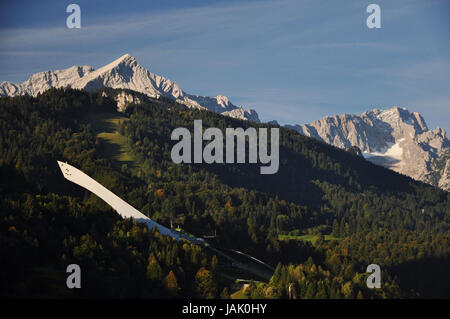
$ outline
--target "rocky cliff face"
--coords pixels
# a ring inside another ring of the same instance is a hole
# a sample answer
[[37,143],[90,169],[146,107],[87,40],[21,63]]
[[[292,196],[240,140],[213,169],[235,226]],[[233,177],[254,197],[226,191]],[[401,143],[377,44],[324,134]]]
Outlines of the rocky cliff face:
[[102,92],[102,96],[105,97],[109,97],[115,100],[117,104],[117,111],[121,112],[125,112],[126,108],[131,104],[139,104],[143,102],[140,98],[135,95],[137,94],[128,93],[124,91],[121,91],[116,94],[111,96],[108,96],[107,92]]
[[175,100],[189,107],[203,109],[207,109],[217,113],[236,118],[258,122],[260,121],[255,110],[245,110],[241,107],[233,105],[225,96],[221,95],[214,97],[205,97],[186,93],[179,87],[177,83],[163,77],[150,72],[141,66],[133,56],[126,54],[118,59],[96,70],[90,66],[74,66],[67,69],[54,71],[48,71],[37,73],[31,76],[30,79],[21,84],[15,84],[8,82],[4,82],[0,84],[0,96],[12,96],[28,94],[34,96],[41,92],[53,87],[67,87],[92,91],[106,87],[118,89],[128,89],[142,93],[150,97],[157,98],[164,96]]
[[325,117],[309,124],[291,126],[287,127],[297,130],[301,134],[315,138],[340,148],[347,149],[351,147],[358,147],[366,159],[374,163],[388,168],[416,179],[442,188],[449,191],[450,175],[450,144],[445,131],[440,128],[429,130],[422,116],[416,112],[411,113],[405,108],[394,107],[386,110],[375,109],[358,115],[351,115],[345,114]]

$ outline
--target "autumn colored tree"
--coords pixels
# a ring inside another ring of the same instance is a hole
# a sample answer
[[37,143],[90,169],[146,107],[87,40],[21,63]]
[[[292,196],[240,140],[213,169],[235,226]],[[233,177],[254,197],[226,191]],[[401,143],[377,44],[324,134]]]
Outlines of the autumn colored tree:
[[175,275],[173,271],[171,269],[169,273],[166,277],[164,281],[165,285],[165,287],[169,292],[172,296],[176,296],[178,292],[179,289],[177,280]]
[[217,293],[217,285],[213,277],[213,276],[212,272],[208,270],[203,267],[201,267],[198,271],[195,277],[195,289],[197,293],[200,297],[208,299],[212,299],[216,297]]

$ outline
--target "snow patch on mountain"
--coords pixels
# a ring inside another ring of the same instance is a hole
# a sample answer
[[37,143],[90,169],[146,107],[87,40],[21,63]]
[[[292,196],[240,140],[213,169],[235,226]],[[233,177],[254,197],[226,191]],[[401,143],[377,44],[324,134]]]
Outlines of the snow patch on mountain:
[[448,167],[450,167],[450,143],[444,130],[439,127],[433,130],[428,129],[425,120],[418,112],[410,112],[405,108],[394,107],[386,110],[374,109],[363,113],[359,115],[347,114],[328,116],[309,124],[288,126],[287,127],[295,130],[304,135],[309,136],[343,149],[351,147],[358,147],[366,159],[372,162],[424,182],[450,190],[449,184]]
[[364,158],[368,159],[375,156],[379,156],[386,157],[400,161],[402,159],[403,149],[400,145],[400,142],[404,140],[404,139],[405,138],[401,139],[396,143],[388,143],[387,145],[377,152],[363,152],[363,154]]

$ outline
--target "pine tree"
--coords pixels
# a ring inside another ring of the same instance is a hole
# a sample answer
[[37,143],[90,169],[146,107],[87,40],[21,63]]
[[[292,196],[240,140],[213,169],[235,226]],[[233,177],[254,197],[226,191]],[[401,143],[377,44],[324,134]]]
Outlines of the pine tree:
[[154,254],[152,252],[149,258],[149,263],[147,267],[147,278],[148,278],[153,281],[161,281],[163,277],[163,271],[156,258]]

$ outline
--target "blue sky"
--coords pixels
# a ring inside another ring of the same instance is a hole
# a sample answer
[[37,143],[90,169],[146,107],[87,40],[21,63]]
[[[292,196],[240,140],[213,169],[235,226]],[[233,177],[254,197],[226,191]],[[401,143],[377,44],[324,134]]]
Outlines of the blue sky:
[[[345,113],[360,113],[371,108],[386,108],[396,105],[420,112],[425,118],[430,128],[441,127],[450,131],[450,2],[445,0],[347,1],[342,0],[214,1],[187,0],[117,1],[11,1],[0,3],[0,81],[23,82],[33,73],[50,69],[60,69],[75,65],[101,66],[129,52],[147,69],[177,82],[183,90],[189,93],[212,96],[224,93],[234,104],[256,109],[263,121],[275,119],[283,124],[300,124],[310,122],[327,115]],[[368,29],[366,25],[366,8],[371,2],[381,6],[382,29]],[[65,9],[72,2],[81,6],[82,29],[68,29],[65,24],[68,15]]]

